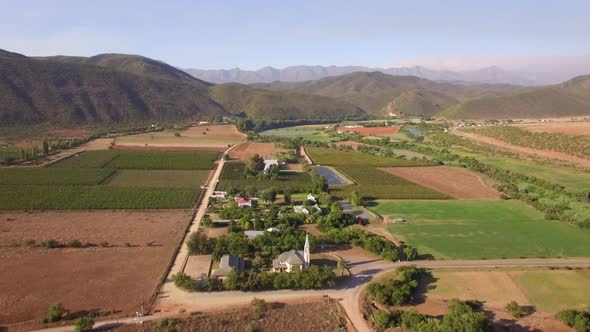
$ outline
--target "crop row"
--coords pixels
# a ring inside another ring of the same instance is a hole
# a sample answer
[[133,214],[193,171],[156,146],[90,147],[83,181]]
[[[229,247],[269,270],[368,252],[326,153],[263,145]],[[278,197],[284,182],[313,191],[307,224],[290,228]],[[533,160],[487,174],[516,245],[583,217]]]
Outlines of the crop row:
[[409,160],[398,158],[393,158],[361,153],[362,152],[351,152],[343,151],[331,148],[311,147],[307,147],[306,149],[310,154],[314,162],[321,165],[344,166],[373,166],[377,167],[398,166],[418,166],[429,165],[432,163],[418,160]]
[[73,169],[51,168],[0,168],[0,185],[87,185],[95,185],[99,184],[114,173],[115,171],[111,169]]
[[199,189],[187,188],[152,188],[130,187],[90,186],[69,186],[5,185],[0,187],[0,210],[65,210],[88,209],[181,209],[190,208],[198,194]]
[[332,191],[333,195],[340,198],[345,198],[353,191],[358,191],[362,196],[372,199],[445,199],[450,198],[446,195],[441,193],[406,180],[373,167],[347,166],[340,166],[337,168],[353,180],[358,184],[334,187]]
[[99,151],[88,151],[78,154],[74,155],[55,164],[50,167],[53,168],[67,168],[71,169],[78,168],[101,168],[110,162],[115,158],[122,152],[110,150],[101,150]]

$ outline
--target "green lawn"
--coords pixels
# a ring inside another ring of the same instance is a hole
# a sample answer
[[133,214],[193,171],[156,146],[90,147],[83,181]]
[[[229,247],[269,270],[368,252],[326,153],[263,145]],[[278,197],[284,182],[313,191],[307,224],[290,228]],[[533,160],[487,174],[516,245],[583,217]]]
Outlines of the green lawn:
[[381,215],[387,215],[396,218],[404,218],[408,222],[390,225],[388,230],[395,236],[411,245],[418,247],[421,253],[430,254],[439,259],[464,259],[538,257],[590,257],[590,230],[578,228],[569,224],[544,220],[542,213],[518,201],[450,201],[387,201],[377,202],[370,209]]
[[329,136],[321,131],[329,124],[323,124],[321,125],[308,125],[289,127],[275,129],[264,131],[259,134],[269,136],[287,137],[290,138],[301,137],[305,139],[310,141],[325,142],[338,141],[338,138]]
[[199,187],[204,184],[210,172],[209,170],[119,170],[108,182],[108,186],[129,187]]
[[244,177],[244,172],[245,164],[238,162],[229,162],[225,164],[221,174],[218,189],[221,190],[227,191],[233,188],[240,189],[254,189],[259,191],[271,188],[282,190],[289,188],[295,192],[300,192],[307,193],[311,188],[311,181],[309,175],[303,172],[289,171],[281,171],[277,180],[264,179],[248,178]]
[[412,166],[423,166],[432,165],[432,163],[427,161],[409,160],[399,158],[391,158],[356,152],[343,151],[330,148],[306,147],[306,149],[315,163],[322,165],[343,166],[373,166],[377,167]]
[[531,271],[511,273],[511,277],[519,286],[524,293],[526,297],[540,309],[547,312],[555,313],[561,310],[572,308],[581,308],[590,305],[590,271]]

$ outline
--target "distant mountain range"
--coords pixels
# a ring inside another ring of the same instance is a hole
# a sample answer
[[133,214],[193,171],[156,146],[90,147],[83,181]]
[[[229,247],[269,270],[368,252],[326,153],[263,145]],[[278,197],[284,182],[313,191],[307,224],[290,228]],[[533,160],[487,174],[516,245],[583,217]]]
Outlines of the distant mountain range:
[[186,72],[199,79],[214,83],[225,83],[232,82],[244,84],[261,83],[269,83],[274,81],[289,82],[297,82],[322,79],[327,77],[344,75],[356,72],[372,72],[376,71],[391,75],[414,76],[436,81],[459,82],[469,82],[493,84],[507,84],[527,86],[554,84],[575,76],[566,76],[562,79],[558,76],[544,72],[528,72],[512,70],[505,70],[497,66],[491,66],[475,70],[454,71],[450,70],[437,70],[419,66],[392,68],[373,68],[361,66],[292,66],[282,69],[278,69],[271,67],[266,67],[253,71],[236,68],[232,69],[209,70],[193,69],[185,69]]
[[[590,76],[582,76],[560,84],[541,87],[525,87],[507,84],[471,83],[461,80],[450,81],[431,80],[412,75],[390,75],[379,71],[342,73],[359,67],[307,67],[287,72],[268,70],[274,82],[245,85],[238,83],[215,84],[196,78],[181,70],[159,61],[136,55],[114,54],[103,54],[91,57],[54,56],[50,57],[28,57],[24,55],[0,50],[0,127],[45,124],[70,127],[79,126],[106,126],[152,122],[168,123],[180,121],[208,120],[214,117],[231,116],[261,120],[337,121],[347,119],[382,118],[389,115],[412,115],[446,117],[456,119],[501,119],[527,117],[546,117],[590,115]],[[323,75],[328,75],[322,79],[288,82]],[[490,69],[487,76],[500,75],[498,69]]]

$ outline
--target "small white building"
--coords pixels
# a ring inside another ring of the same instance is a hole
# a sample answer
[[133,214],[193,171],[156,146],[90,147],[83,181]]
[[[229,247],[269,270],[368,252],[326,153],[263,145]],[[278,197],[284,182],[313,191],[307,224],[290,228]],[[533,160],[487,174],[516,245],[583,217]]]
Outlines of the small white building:
[[211,197],[216,198],[225,198],[227,196],[227,192],[225,191],[213,191],[212,195],[211,196]]
[[314,204],[318,201],[316,199],[315,196],[310,193],[307,196],[307,200]]
[[264,231],[250,230],[246,231],[244,231],[246,238],[250,240],[255,238],[259,236],[264,234]]
[[310,213],[310,212],[305,206],[301,205],[297,205],[293,207],[295,213],[309,215]]
[[272,160],[268,159],[270,160],[264,160],[264,164],[265,164],[263,172],[265,173],[263,174],[267,174],[270,172],[270,168],[274,165],[279,166],[278,160]]

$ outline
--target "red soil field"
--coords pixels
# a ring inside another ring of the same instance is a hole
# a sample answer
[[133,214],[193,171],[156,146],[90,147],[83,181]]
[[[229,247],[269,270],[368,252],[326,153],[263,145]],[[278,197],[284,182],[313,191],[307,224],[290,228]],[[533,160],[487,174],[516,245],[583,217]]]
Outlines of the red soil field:
[[466,169],[457,167],[441,166],[434,166],[430,167],[400,167],[380,168],[389,173],[403,178],[407,180],[443,193],[458,199],[498,199],[501,194],[491,186],[496,183],[494,180]]
[[[35,213],[17,212],[0,212],[0,325],[8,326],[10,330],[28,330],[41,327],[40,320],[45,317],[50,304],[61,303],[72,314],[91,310],[106,311],[115,310],[120,312],[116,315],[129,315],[141,310],[142,304],[146,310],[152,296],[172,257],[175,247],[179,245],[191,215],[190,211],[178,210],[174,211],[139,211],[39,212]],[[50,238],[63,243],[76,239],[92,246],[80,248],[64,248],[48,249],[25,246],[24,241],[35,240],[37,244]],[[98,245],[107,240],[108,248]],[[127,248],[125,242],[131,244]]]
[[399,133],[400,127],[396,126],[390,126],[388,127],[367,127],[351,128],[347,128],[341,127],[337,128],[337,131],[344,132],[354,132],[364,136],[382,135]]
[[278,152],[286,152],[288,149],[279,148],[275,147],[273,143],[264,143],[248,142],[244,142],[239,145],[230,151],[229,155],[230,159],[235,160],[246,161],[250,159],[254,154],[258,154],[265,159],[276,159],[274,154]]

